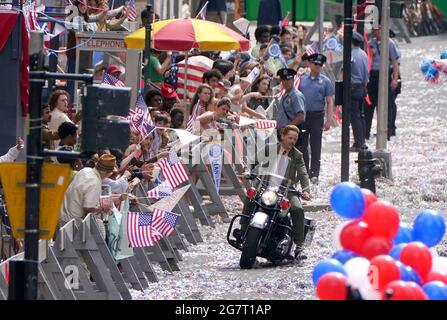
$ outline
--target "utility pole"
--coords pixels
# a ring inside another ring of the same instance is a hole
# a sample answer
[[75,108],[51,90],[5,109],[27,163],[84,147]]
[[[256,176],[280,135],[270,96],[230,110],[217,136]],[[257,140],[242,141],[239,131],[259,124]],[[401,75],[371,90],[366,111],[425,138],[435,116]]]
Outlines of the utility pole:
[[322,52],[323,50],[324,31],[324,23],[325,13],[324,6],[325,0],[319,0],[319,51]]
[[387,148],[388,120],[389,84],[389,7],[389,0],[383,0],[382,3],[381,32],[380,57],[379,91],[378,96],[379,97],[377,115],[378,113],[377,122],[377,133],[376,148],[380,150],[384,150]]
[[350,133],[350,118],[351,96],[351,61],[352,55],[351,51],[352,43],[352,35],[353,25],[352,8],[353,0],[344,0],[344,22],[343,65],[343,95],[342,118],[342,139],[341,154],[342,158],[341,161],[341,181],[349,181],[349,155]]
[[381,11],[381,30],[380,59],[379,85],[377,114],[377,127],[376,150],[373,155],[381,161],[383,176],[391,180],[393,179],[392,174],[392,162],[391,153],[387,151],[388,125],[388,117],[389,89],[390,82],[389,75],[390,69],[389,62],[389,36],[390,2],[389,0],[382,0]]
[[148,5],[147,3],[146,8],[148,15],[148,19],[146,20],[145,29],[145,39],[144,62],[144,91],[145,95],[147,93],[149,89],[150,75],[150,57],[151,51],[150,53],[151,45],[151,22],[154,21],[152,14],[152,4],[150,4],[149,0],[148,1]]
[[39,227],[40,187],[41,182],[43,157],[42,156],[41,133],[42,122],[41,111],[41,106],[42,90],[45,80],[36,76],[43,70],[44,57],[43,52],[43,32],[30,31],[30,55],[29,106],[29,132],[27,140],[27,145],[26,166],[27,170],[26,183],[25,225],[24,236],[24,255],[25,261],[24,278],[25,282],[24,297],[25,300],[37,300],[38,271],[38,245],[40,232]]

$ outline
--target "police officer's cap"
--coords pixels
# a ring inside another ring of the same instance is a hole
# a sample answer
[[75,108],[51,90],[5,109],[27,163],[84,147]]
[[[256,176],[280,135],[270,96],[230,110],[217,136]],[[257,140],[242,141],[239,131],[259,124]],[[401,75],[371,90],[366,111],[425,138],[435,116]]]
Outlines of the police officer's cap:
[[356,31],[353,31],[352,38],[352,39],[357,41],[359,42],[363,42],[364,40],[364,39],[361,35],[361,34]]
[[282,80],[288,80],[293,79],[297,72],[293,69],[287,68],[283,68],[279,70],[278,69],[277,76]]
[[321,65],[321,66],[326,62],[327,58],[322,54],[318,53],[314,53],[309,57],[309,61],[310,61],[315,64]]

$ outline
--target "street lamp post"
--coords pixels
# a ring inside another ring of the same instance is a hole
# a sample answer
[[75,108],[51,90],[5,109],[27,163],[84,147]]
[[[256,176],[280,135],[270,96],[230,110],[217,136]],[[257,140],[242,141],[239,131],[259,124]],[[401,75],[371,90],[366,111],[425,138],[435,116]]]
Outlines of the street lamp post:
[[349,181],[349,155],[350,133],[350,117],[351,95],[351,57],[352,35],[353,27],[352,8],[353,0],[344,0],[344,20],[343,67],[343,95],[342,118],[342,132],[341,161],[341,181]]
[[151,51],[150,53],[151,43],[151,24],[153,19],[152,14],[152,6],[149,2],[149,0],[148,0],[148,4],[146,6],[148,17],[146,20],[145,27],[145,39],[144,62],[144,91],[145,95],[147,93],[149,89],[150,77],[150,57]]

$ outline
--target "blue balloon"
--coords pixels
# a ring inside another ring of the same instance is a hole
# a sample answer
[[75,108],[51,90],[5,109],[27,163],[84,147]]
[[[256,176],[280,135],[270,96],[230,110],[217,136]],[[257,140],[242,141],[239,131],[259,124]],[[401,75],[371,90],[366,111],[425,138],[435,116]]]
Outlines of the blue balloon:
[[406,243],[402,243],[397,245],[396,245],[390,250],[389,255],[394,258],[392,259],[399,260],[400,254],[402,250],[407,244]]
[[447,300],[447,287],[443,282],[439,281],[433,281],[424,285],[423,288],[424,291],[427,295],[430,300]]
[[429,247],[434,246],[440,242],[444,235],[445,231],[445,222],[443,216],[437,212],[432,210],[424,210],[417,215],[413,223],[412,240],[422,242]]
[[353,252],[349,250],[343,250],[345,249],[337,251],[331,256],[332,259],[336,259],[337,260],[342,264],[344,265],[347,261],[353,258],[358,257],[358,255]]
[[317,283],[320,278],[325,274],[329,272],[339,272],[345,275],[347,275],[345,270],[344,270],[343,266],[338,260],[332,259],[326,259],[321,261],[315,266],[312,275],[312,280],[315,287]]
[[441,52],[440,59],[447,59],[447,50],[443,50],[445,51]]
[[417,283],[419,285],[423,284],[422,283],[418,274],[414,269],[409,266],[404,265],[404,264],[399,261],[396,261],[396,262],[400,269],[401,275],[401,280],[404,281],[409,281]]
[[402,223],[400,223],[399,229],[397,234],[393,240],[393,243],[397,245],[398,244],[403,243],[407,243],[412,242],[412,234],[413,228]]
[[361,218],[363,215],[365,207],[365,201],[362,193],[360,187],[350,182],[343,182],[336,185],[333,189],[330,196],[330,203],[333,210],[339,215],[345,218],[352,219]]

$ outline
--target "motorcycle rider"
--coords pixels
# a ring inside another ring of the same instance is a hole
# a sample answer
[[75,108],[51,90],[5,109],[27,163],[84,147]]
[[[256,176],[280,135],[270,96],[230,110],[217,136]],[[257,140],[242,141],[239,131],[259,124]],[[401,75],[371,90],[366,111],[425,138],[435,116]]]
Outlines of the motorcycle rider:
[[[299,134],[299,130],[297,126],[293,125],[287,125],[283,130],[281,137],[281,141],[274,146],[267,146],[256,156],[255,164],[251,165],[251,170],[259,165],[258,160],[267,157],[269,161],[275,158],[269,156],[269,150],[276,150],[278,156],[288,156],[290,160],[285,171],[285,177],[291,181],[291,185],[294,186],[300,181],[303,194],[302,197],[305,200],[310,200],[310,182],[305,165],[302,153],[295,147]],[[289,194],[287,198],[290,202],[290,211],[292,223],[292,239],[296,246],[294,251],[295,259],[299,260],[307,258],[302,253],[304,242],[304,212],[299,197],[293,194]],[[241,241],[241,237],[246,231],[249,222],[247,218],[240,218],[241,230],[235,229],[234,235],[238,241]],[[250,200],[247,196],[244,201],[244,206],[242,214],[249,215],[251,210],[251,204]]]

